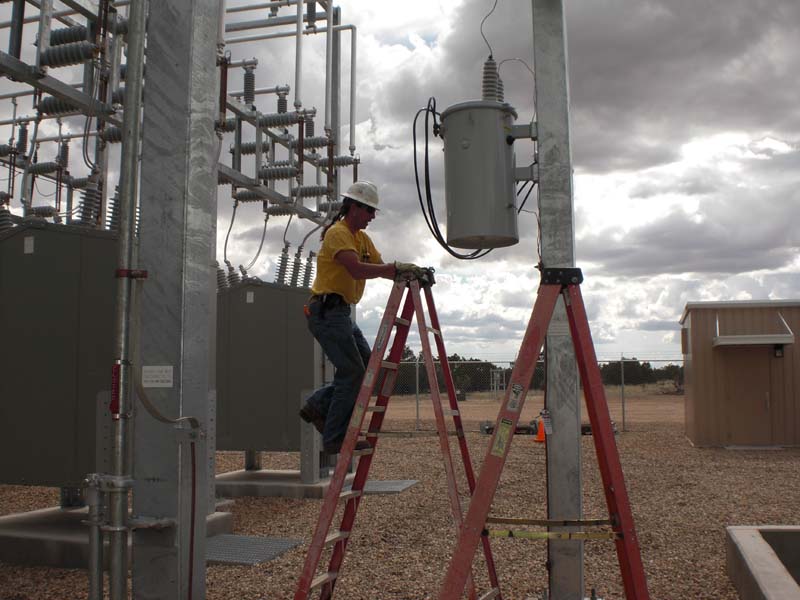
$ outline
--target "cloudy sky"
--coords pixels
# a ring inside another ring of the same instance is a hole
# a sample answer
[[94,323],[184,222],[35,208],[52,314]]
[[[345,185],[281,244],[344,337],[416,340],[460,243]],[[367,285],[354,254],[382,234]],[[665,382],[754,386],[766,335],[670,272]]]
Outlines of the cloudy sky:
[[[651,359],[680,357],[676,325],[687,301],[800,298],[800,170],[800,4],[795,0],[565,0],[568,40],[577,263],[585,272],[584,292],[599,357],[634,356]],[[355,117],[361,177],[379,184],[382,210],[368,230],[387,261],[397,259],[436,267],[438,282],[435,292],[449,352],[497,360],[514,359],[537,287],[536,218],[531,212],[520,215],[521,242],[476,261],[456,261],[443,252],[428,232],[419,208],[413,173],[412,122],[416,111],[434,96],[439,109],[480,96],[481,67],[489,51],[478,30],[494,0],[411,0],[401,3],[382,0],[341,0],[343,21],[358,27],[357,110]],[[483,28],[496,59],[521,58],[534,67],[530,1],[500,0]],[[257,87],[294,82],[294,43],[290,39],[229,46],[233,59],[258,57]],[[233,264],[249,264],[259,244],[263,219],[258,204],[240,208],[227,248]],[[520,115],[519,123],[530,121],[534,111],[534,79],[522,64],[513,60],[502,65],[506,97]],[[324,36],[305,40],[302,102],[323,109]],[[273,281],[287,218],[270,218],[264,250],[251,273]],[[370,281],[358,315],[367,336],[373,335],[389,290],[389,281]],[[349,34],[343,34],[343,134],[345,147],[349,123]],[[433,140],[434,199],[443,211],[444,198],[440,140]],[[225,187],[220,190],[219,259],[232,207]],[[285,234],[293,251],[310,230],[308,222],[293,220]],[[228,23],[264,17],[253,12],[228,14]],[[274,111],[274,97],[259,96],[258,106],[264,112]],[[318,235],[310,236],[304,251],[318,249]],[[235,73],[230,86],[241,90],[241,76]],[[527,149],[519,145],[518,162],[525,162]],[[226,138],[222,160],[231,142]]]

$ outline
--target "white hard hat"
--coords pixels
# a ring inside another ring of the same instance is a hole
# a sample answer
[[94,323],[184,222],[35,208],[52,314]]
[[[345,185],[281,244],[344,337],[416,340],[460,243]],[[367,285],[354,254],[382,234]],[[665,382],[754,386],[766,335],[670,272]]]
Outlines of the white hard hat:
[[350,186],[342,196],[353,200],[360,203],[377,209],[379,202],[378,191],[376,185],[368,181],[357,181]]

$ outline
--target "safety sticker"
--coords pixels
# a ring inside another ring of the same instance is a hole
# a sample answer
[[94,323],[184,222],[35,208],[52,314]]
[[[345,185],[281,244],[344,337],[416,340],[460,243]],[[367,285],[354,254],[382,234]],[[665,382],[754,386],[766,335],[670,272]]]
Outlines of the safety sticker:
[[142,386],[145,388],[173,388],[173,366],[143,366],[141,373]]
[[35,238],[32,236],[25,236],[23,239],[23,254],[34,254],[34,242]]
[[387,334],[388,325],[386,323],[382,323],[377,335],[375,344],[375,348],[383,348],[385,338]]
[[362,417],[364,412],[364,407],[357,403],[354,408],[350,423],[351,427],[356,429],[360,429],[362,421]]
[[391,396],[394,386],[397,375],[397,371],[393,370],[387,371],[381,393],[381,395],[386,396]]
[[250,304],[254,303],[254,292],[252,291],[247,291],[246,294],[246,303]]
[[508,410],[516,412],[519,411],[521,405],[521,401],[523,394],[523,386],[518,383],[514,383],[511,387],[510,398],[507,406]]
[[374,372],[371,370],[367,370],[364,376],[363,385],[363,386],[368,387],[372,386],[372,384],[374,377]]
[[504,455],[509,444],[513,428],[513,424],[511,420],[505,419],[501,419],[496,431],[491,453],[493,455],[502,458]]

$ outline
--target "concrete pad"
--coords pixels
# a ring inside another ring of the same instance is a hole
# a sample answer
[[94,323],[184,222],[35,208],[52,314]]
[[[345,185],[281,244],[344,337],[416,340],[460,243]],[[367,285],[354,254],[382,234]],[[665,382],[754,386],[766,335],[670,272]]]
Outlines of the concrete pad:
[[[88,517],[87,507],[65,509],[56,507],[0,517],[0,561],[12,564],[47,566],[63,568],[86,568],[88,563],[88,527],[83,523]],[[209,536],[233,532],[233,515],[226,512],[215,512],[207,517],[207,532]]]
[[[216,488],[216,494],[221,497],[233,498],[242,497],[278,497],[301,498],[323,498],[329,487],[330,479],[323,479],[316,483],[302,483],[301,478],[301,472],[297,470],[239,470],[218,475],[215,480]],[[345,487],[354,479],[354,472],[346,476]]]
[[797,569],[800,563],[800,527],[788,526],[764,526],[760,527],[740,526],[726,527],[726,567],[728,575],[737,591],[741,600],[800,600],[800,587],[795,577],[800,574],[790,572],[790,568]]

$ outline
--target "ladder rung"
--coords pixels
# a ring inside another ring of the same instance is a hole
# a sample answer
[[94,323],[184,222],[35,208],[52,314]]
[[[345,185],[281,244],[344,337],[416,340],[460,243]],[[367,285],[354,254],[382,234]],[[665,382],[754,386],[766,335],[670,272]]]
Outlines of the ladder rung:
[[366,449],[360,450],[354,450],[353,454],[354,458],[356,456],[363,456],[372,454],[374,449],[371,447]]
[[395,322],[395,324],[398,324],[406,326],[410,326],[411,322],[410,320],[402,318],[403,317],[396,317]]
[[387,407],[383,406],[371,405],[366,408],[366,412],[385,413]]
[[397,370],[399,366],[398,363],[394,363],[389,361],[382,361],[380,366],[389,370]]
[[331,571],[318,576],[312,581],[309,589],[312,590],[321,586],[324,584],[334,580],[338,577],[338,572]]
[[344,531],[337,531],[328,535],[325,540],[324,545],[328,546],[348,538],[350,537],[350,532]]
[[344,491],[340,493],[339,498],[341,500],[349,501],[349,500],[357,498],[362,495],[362,490],[355,490],[349,489],[351,490]]
[[443,409],[443,414],[446,416],[458,416],[460,413],[458,409]]
[[478,600],[491,600],[495,598],[499,597],[500,592],[499,588],[493,588],[478,598]]
[[432,327],[427,327],[427,330],[437,336],[441,337],[441,331]]

